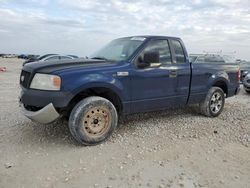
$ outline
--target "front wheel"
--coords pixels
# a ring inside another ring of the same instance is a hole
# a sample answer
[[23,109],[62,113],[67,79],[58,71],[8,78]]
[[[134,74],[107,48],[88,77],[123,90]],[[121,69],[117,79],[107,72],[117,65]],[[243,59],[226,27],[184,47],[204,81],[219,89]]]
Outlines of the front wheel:
[[113,104],[108,100],[104,98],[100,97],[92,96],[94,97],[88,97],[79,102],[73,109],[70,115],[69,122],[69,128],[72,135],[80,144],[85,145],[95,145],[104,141],[110,136],[117,126],[118,121],[118,117],[117,112]]
[[212,87],[208,92],[208,93],[205,99],[201,104],[200,102],[200,110],[201,114],[202,114],[209,117],[215,117],[219,116],[223,109],[225,101],[225,95],[222,89],[218,87]]

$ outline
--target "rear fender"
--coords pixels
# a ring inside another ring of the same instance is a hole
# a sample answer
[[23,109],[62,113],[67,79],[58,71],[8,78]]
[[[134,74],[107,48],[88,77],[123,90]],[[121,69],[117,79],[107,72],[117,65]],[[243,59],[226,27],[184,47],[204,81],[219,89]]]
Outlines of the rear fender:
[[223,71],[219,71],[221,72],[218,72],[214,74],[212,74],[208,80],[208,84],[207,91],[212,87],[215,85],[217,84],[215,83],[221,82],[225,83],[228,89],[229,81],[230,83],[229,77],[227,73]]

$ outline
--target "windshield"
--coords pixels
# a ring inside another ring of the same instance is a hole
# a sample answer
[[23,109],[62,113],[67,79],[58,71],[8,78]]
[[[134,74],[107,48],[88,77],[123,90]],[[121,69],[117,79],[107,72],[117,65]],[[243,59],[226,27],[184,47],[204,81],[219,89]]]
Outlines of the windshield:
[[143,42],[146,39],[142,37],[128,37],[130,38],[125,38],[117,39],[112,41],[107,45],[100,50],[93,54],[90,58],[95,59],[101,59],[113,61],[117,61],[128,60],[130,57]]

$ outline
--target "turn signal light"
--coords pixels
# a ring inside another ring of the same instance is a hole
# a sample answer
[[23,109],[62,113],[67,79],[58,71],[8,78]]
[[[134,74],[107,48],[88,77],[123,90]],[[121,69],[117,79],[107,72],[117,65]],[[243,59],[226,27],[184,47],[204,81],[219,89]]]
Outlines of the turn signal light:
[[53,78],[53,85],[56,87],[60,88],[61,84],[61,78],[56,76],[54,77]]
[[241,72],[239,68],[237,75],[237,79],[239,83],[240,82],[241,74]]

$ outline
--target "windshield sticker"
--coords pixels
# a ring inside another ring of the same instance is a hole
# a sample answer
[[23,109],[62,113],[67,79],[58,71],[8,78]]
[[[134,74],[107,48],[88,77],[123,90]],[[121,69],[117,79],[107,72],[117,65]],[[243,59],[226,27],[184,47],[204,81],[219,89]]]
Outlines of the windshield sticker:
[[131,38],[131,40],[143,41],[147,38],[141,37],[135,37]]

